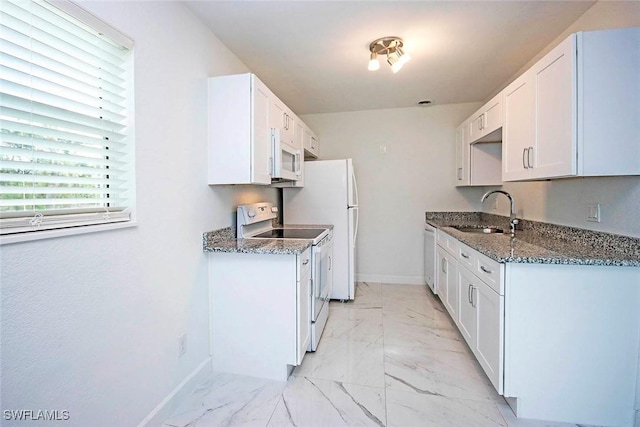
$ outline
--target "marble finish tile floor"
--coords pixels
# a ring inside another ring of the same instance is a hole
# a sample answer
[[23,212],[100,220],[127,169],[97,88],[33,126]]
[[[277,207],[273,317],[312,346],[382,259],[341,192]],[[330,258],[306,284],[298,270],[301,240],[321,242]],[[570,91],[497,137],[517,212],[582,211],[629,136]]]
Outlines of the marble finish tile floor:
[[296,368],[287,382],[266,380],[220,373],[199,387],[161,427],[277,426],[318,427],[351,426],[534,427],[567,427],[576,425],[517,419],[502,397],[497,394],[449,317],[440,301],[425,286],[363,283],[357,283],[355,301],[347,303],[331,302],[329,319],[317,351],[306,355],[302,365]]

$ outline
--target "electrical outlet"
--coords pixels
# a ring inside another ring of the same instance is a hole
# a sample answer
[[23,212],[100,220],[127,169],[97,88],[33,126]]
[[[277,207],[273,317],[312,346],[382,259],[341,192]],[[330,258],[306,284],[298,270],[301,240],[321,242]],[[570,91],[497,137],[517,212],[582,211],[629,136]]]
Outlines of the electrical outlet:
[[184,334],[178,338],[178,357],[181,357],[186,353],[187,349],[187,335],[186,333]]
[[599,203],[591,203],[587,205],[587,221],[594,222],[601,222],[601,208]]

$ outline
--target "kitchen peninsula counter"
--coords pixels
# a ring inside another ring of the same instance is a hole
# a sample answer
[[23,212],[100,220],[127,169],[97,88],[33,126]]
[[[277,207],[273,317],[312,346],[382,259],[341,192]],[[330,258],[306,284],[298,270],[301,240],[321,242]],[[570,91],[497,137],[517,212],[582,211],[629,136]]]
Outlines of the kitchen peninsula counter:
[[[640,239],[631,237],[526,220],[520,220],[514,239],[509,234],[509,218],[481,212],[425,212],[426,222],[492,259],[501,263],[525,263],[581,265],[620,266],[640,267]],[[487,234],[462,232],[453,226],[483,227],[488,226],[498,227],[504,230],[504,234]]]

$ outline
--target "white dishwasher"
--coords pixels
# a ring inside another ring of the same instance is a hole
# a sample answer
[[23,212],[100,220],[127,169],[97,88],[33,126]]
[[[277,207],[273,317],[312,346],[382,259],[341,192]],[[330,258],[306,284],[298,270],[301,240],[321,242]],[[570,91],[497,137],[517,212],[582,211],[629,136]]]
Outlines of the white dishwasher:
[[435,278],[436,270],[435,272],[436,256],[436,228],[426,223],[425,222],[424,231],[424,280],[434,294],[437,294],[436,277]]

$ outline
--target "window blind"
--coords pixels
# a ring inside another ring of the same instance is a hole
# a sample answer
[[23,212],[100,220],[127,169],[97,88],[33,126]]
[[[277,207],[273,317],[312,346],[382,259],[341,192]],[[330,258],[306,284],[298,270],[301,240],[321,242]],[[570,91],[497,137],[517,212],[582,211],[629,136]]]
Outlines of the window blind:
[[65,11],[45,1],[1,0],[0,37],[0,234],[8,234],[129,220],[133,203],[133,146],[131,114],[133,81],[131,68],[133,42],[72,3],[63,3]]

